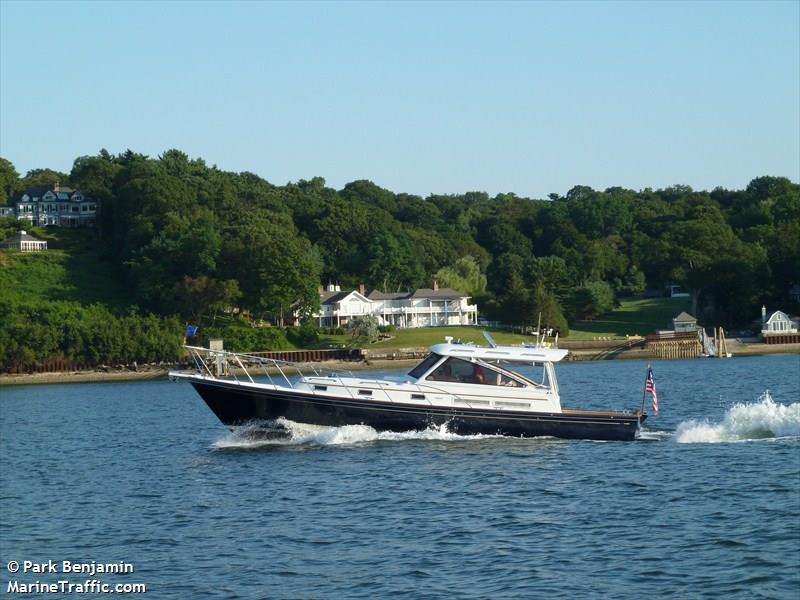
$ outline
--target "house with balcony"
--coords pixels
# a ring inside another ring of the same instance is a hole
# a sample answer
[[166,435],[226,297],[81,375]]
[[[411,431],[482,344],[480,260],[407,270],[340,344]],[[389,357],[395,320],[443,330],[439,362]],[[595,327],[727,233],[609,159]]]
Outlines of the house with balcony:
[[57,183],[51,187],[34,187],[26,189],[17,195],[14,202],[16,218],[27,221],[34,226],[46,227],[50,226],[75,228],[80,227],[91,227],[95,226],[98,205],[96,201],[86,197],[79,191],[66,187],[62,187]]
[[321,310],[316,316],[320,327],[345,327],[353,317],[371,315],[376,317],[381,326],[393,325],[398,328],[406,328],[440,326],[473,325],[477,324],[477,306],[469,303],[470,297],[465,293],[446,288],[440,288],[435,281],[432,289],[420,289],[410,292],[389,293],[373,290],[368,293],[362,284],[359,290],[342,291],[340,286],[331,284],[325,289],[320,289]]

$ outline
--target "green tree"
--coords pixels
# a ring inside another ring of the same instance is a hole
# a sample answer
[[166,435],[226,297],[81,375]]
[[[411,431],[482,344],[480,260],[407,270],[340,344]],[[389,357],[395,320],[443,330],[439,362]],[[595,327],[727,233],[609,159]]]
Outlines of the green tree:
[[20,184],[19,175],[14,166],[10,161],[4,158],[0,157],[0,204],[5,204],[10,203],[14,195],[20,188]]
[[20,180],[20,189],[24,189],[32,187],[51,187],[57,184],[67,187],[70,183],[68,176],[61,172],[46,168],[41,168],[31,170],[26,173],[25,177]]
[[199,323],[210,312],[215,320],[218,313],[234,306],[236,302],[241,296],[238,281],[234,279],[220,280],[203,275],[196,277],[185,275],[181,281],[175,284],[175,293],[181,313]]
[[588,281],[573,292],[571,301],[572,315],[574,319],[593,320],[609,312],[613,309],[615,301],[613,290],[607,282],[601,281]]
[[473,296],[480,295],[486,291],[487,280],[485,275],[481,271],[480,267],[476,259],[472,256],[465,256],[458,259],[454,265],[442,268],[437,271],[434,277],[441,287],[446,287],[467,293]]
[[374,315],[354,316],[348,324],[348,330],[350,334],[350,339],[347,345],[351,348],[358,348],[377,340],[379,335],[379,329],[378,320]]
[[424,280],[424,273],[420,263],[408,239],[404,236],[394,234],[390,232],[379,232],[368,246],[367,278],[369,283],[384,290],[388,290],[413,287]]
[[226,243],[223,254],[225,262],[235,275],[242,291],[242,304],[256,315],[270,318],[281,325],[296,311],[303,317],[319,308],[318,284],[321,276],[321,261],[309,242],[298,234],[290,222],[276,223],[274,218],[264,212],[253,211],[247,214],[246,219],[228,232],[231,237]]

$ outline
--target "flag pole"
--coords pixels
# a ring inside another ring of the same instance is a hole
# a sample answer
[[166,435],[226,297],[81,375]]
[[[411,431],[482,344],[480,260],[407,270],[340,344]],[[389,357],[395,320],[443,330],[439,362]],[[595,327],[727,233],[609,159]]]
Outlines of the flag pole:
[[643,387],[642,399],[641,402],[640,415],[644,415],[644,410],[646,391],[646,386],[650,371],[651,367],[649,363],[648,363],[645,377],[645,381]]

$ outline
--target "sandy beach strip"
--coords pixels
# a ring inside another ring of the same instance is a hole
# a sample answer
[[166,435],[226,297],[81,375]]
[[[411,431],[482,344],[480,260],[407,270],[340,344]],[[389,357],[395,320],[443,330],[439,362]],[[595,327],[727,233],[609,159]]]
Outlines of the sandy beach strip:
[[[167,378],[170,368],[147,368],[139,371],[126,370],[112,371],[92,370],[0,375],[0,385],[28,385],[81,383],[154,380]],[[367,362],[337,361],[331,361],[314,364],[326,372],[330,371],[345,373],[352,371],[404,368],[411,368],[420,361],[416,359],[407,360],[374,360]],[[177,365],[173,370],[182,370]],[[251,374],[256,375],[257,370],[253,370]],[[276,370],[270,369],[273,374]]]
[[[163,368],[146,367],[137,371],[127,370],[104,371],[100,370],[21,374],[0,374],[0,385],[25,385],[79,383],[152,380],[167,378],[170,368]],[[314,364],[326,372],[337,372],[345,374],[352,371],[412,368],[420,359],[380,359],[359,362],[347,361],[331,361]],[[800,354],[800,344],[769,345],[765,344],[744,344],[729,340],[728,347],[734,358],[741,356],[753,356],[775,354]],[[649,351],[641,349],[630,349],[615,355],[613,359],[631,359],[668,360],[654,358]],[[595,349],[590,350],[572,350],[569,356],[574,360],[591,360],[599,351]],[[270,369],[272,374],[278,371]],[[176,366],[175,370],[181,369]]]

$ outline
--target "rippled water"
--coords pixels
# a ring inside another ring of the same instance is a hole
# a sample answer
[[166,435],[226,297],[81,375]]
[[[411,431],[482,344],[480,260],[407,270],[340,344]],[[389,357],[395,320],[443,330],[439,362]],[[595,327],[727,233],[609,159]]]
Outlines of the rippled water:
[[[150,598],[195,598],[792,598],[800,596],[800,355],[653,363],[662,415],[649,421],[648,442],[601,442],[454,436],[443,430],[384,435],[360,426],[329,429],[290,424],[290,439],[266,440],[224,429],[187,384],[167,382],[56,385],[0,388],[0,577],[4,593],[9,579],[53,581],[54,576],[8,574],[8,560],[126,561],[136,565],[134,575],[96,577],[107,581],[146,582]],[[645,364],[637,361],[564,364],[558,371],[565,406],[635,408],[640,403]]]

